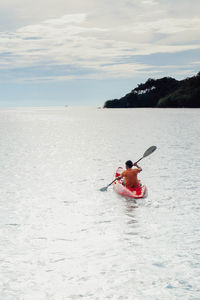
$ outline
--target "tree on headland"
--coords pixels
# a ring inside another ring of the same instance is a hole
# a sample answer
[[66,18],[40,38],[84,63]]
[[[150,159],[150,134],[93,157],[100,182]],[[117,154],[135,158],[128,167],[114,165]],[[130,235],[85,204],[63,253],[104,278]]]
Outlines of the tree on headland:
[[185,80],[180,81],[180,84],[178,88],[172,93],[160,99],[157,105],[159,107],[185,107],[196,108],[200,107],[200,73],[199,71],[197,75],[190,78],[186,78]]
[[200,107],[200,71],[196,76],[179,81],[175,79],[170,77],[166,77],[159,79],[154,79],[150,78],[144,83],[140,84],[134,89],[129,93],[120,99],[108,100],[104,103],[104,108],[123,108],[146,107]]

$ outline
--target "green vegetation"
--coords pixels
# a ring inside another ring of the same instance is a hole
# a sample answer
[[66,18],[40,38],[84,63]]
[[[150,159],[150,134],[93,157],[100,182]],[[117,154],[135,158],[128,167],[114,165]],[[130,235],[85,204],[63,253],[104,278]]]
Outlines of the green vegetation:
[[166,107],[180,108],[185,107],[192,108],[196,108],[200,107],[200,72],[195,76],[179,81],[175,79],[170,77],[166,77],[159,79],[148,79],[144,84],[140,84],[133,90],[130,93],[119,99],[107,100],[104,104],[104,108],[125,108],[148,107]]

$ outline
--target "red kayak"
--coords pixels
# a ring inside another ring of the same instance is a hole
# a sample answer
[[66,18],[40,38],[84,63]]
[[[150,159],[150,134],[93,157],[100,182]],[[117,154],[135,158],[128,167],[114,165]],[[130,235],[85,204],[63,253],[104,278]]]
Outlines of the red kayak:
[[[127,197],[136,199],[143,198],[145,197],[147,190],[145,185],[143,184],[136,188],[128,188],[123,185],[122,180],[117,180],[113,183],[113,187],[116,192],[121,195]],[[115,174],[115,178],[119,177],[122,172],[123,172],[123,168],[121,167],[119,167],[116,172]]]

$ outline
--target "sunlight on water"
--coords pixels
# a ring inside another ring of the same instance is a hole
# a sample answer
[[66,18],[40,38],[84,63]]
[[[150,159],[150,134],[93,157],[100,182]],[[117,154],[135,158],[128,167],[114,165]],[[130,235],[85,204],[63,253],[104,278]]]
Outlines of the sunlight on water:
[[[4,109],[0,111],[0,136],[1,140],[0,157],[1,174],[0,207],[0,300],[25,300],[108,299],[191,299],[195,300],[200,299],[200,238],[199,147],[200,109],[125,109],[107,110],[92,108],[69,108]],[[141,157],[146,149],[154,144],[159,148],[150,156],[141,161],[143,171],[139,177],[148,187],[148,197],[135,203],[116,194],[111,186],[103,193],[98,190],[112,181],[114,173],[118,166],[124,166],[124,162],[129,159],[135,161]]]

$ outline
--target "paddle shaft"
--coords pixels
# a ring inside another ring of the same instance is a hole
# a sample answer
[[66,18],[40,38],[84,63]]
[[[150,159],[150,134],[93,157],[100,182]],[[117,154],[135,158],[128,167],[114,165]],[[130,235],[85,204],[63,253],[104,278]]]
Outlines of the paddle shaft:
[[144,158],[144,156],[142,157],[137,161],[134,163],[136,164]]
[[119,178],[115,178],[109,185],[106,186],[108,187],[118,179]]

